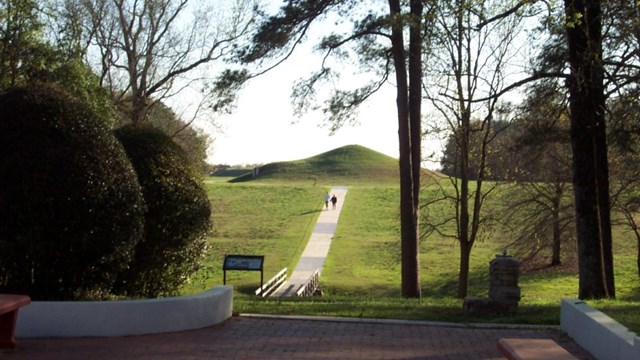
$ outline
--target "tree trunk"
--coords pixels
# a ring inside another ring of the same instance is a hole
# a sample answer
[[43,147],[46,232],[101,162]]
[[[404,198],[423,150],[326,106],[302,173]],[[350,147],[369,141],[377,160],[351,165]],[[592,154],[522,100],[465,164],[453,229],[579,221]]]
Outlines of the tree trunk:
[[560,184],[555,184],[556,189],[552,201],[552,212],[553,230],[552,228],[553,234],[552,253],[551,266],[556,266],[561,264],[561,259],[560,255],[561,251],[561,240],[560,217],[560,204],[563,191]]
[[470,254],[472,246],[468,243],[460,242],[460,260],[459,264],[460,268],[459,275],[458,298],[463,298],[467,296],[468,292],[468,281],[470,265]]
[[421,172],[421,142],[422,138],[421,121],[422,87],[422,44],[421,21],[423,9],[423,0],[411,0],[411,16],[409,33],[410,37],[409,50],[409,108],[411,139],[411,149],[413,184],[414,207],[416,222],[416,226],[420,226],[418,216],[420,208]]
[[390,12],[392,23],[392,50],[396,75],[397,91],[397,99],[398,129],[400,157],[399,161],[400,173],[400,205],[401,227],[401,262],[402,296],[409,298],[420,298],[420,292],[417,251],[418,241],[418,234],[417,219],[414,201],[413,165],[412,152],[409,98],[409,89],[403,35],[404,23],[401,18],[400,0],[389,0]]
[[605,130],[605,101],[603,80],[604,74],[602,62],[601,9],[599,0],[565,0],[565,8],[568,20],[567,29],[570,63],[572,76],[568,83],[570,98],[571,124],[571,139],[573,154],[573,182],[574,188],[579,261],[579,295],[580,299],[615,297],[613,273],[613,261],[611,249],[611,227],[610,220],[606,137]]

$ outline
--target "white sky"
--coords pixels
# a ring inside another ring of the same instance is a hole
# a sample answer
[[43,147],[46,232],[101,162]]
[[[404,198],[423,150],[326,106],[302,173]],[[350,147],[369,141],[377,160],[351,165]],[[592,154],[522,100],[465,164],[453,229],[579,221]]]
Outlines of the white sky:
[[358,144],[397,158],[399,153],[395,101],[395,90],[390,83],[384,90],[367,101],[358,112],[359,125],[351,126],[347,125],[331,136],[322,113],[312,112],[299,119],[294,116],[290,98],[292,84],[296,79],[308,76],[313,67],[307,60],[307,56],[298,56],[266,74],[253,80],[240,94],[237,107],[233,114],[220,117],[217,121],[222,127],[223,133],[211,134],[214,140],[211,150],[210,163],[217,164],[243,165],[295,160],[310,157],[345,145]]
[[[358,144],[397,158],[399,154],[395,100],[395,88],[390,84],[381,92],[370,99],[360,108],[357,119],[360,124],[355,126],[346,125],[333,135],[329,135],[329,129],[321,112],[309,113],[301,118],[294,117],[290,97],[293,83],[298,79],[308,77],[310,73],[320,68],[320,56],[312,54],[311,47],[315,45],[320,36],[327,33],[327,27],[318,23],[313,27],[317,32],[311,32],[304,45],[300,46],[289,60],[275,69],[251,81],[240,94],[236,109],[233,114],[220,117],[217,121],[223,132],[209,133],[215,141],[210,149],[209,162],[213,164],[243,165],[295,160],[306,158],[347,145]],[[269,10],[274,13],[279,7],[280,2],[271,2]],[[338,85],[344,89],[350,89],[357,84],[342,83]],[[335,26],[334,22],[328,21],[329,26]]]
[[[312,52],[310,47],[315,46],[319,37],[327,33],[327,27],[336,26],[336,21],[327,21],[312,27],[307,39],[285,63],[265,74],[252,80],[239,95],[237,106],[232,114],[219,117],[216,121],[222,130],[207,131],[214,140],[209,150],[209,164],[243,165],[264,164],[273,162],[297,160],[309,157],[347,145],[361,145],[398,159],[399,153],[395,85],[387,84],[361,106],[358,112],[356,125],[346,125],[333,135],[329,135],[329,128],[323,114],[319,111],[310,113],[301,118],[294,117],[290,97],[293,83],[300,78],[305,78],[320,68],[321,56]],[[352,89],[363,84],[348,82],[361,80],[357,75],[351,76],[356,67],[349,74],[342,65],[343,79],[337,86],[342,89]],[[270,10],[276,12],[279,2],[273,2]],[[424,164],[432,169],[435,164]]]

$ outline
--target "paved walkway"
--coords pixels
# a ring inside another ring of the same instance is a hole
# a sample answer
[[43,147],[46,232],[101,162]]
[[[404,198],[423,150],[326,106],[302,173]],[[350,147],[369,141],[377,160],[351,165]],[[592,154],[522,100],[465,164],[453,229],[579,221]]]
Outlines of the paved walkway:
[[336,229],[341,210],[345,200],[348,188],[344,186],[334,186],[328,194],[336,196],[338,200],[335,210],[329,202],[329,208],[323,210],[318,219],[315,227],[296,267],[287,281],[277,290],[271,296],[293,296],[300,287],[306,284],[307,280],[313,275],[316,270],[322,270],[326,258]]
[[437,325],[421,322],[394,321],[380,322],[369,320],[328,318],[321,320],[305,318],[251,317],[241,316],[232,318],[221,324],[198,330],[164,334],[127,337],[54,339],[19,339],[18,348],[13,350],[0,350],[0,360],[57,360],[150,359],[159,360],[176,359],[180,360],[221,359],[375,359],[482,360],[503,359],[496,347],[497,340],[502,337],[521,338],[552,338],[581,360],[594,360],[591,356],[558,331],[551,329],[486,328],[482,329],[454,325],[448,326]]

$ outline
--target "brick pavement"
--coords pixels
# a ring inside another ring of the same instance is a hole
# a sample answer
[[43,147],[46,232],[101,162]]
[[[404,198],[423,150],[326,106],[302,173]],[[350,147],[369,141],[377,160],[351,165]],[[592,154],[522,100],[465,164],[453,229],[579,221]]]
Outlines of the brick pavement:
[[461,326],[443,326],[420,322],[368,321],[300,318],[252,317],[241,316],[232,318],[219,325],[197,330],[174,333],[126,337],[53,339],[20,339],[16,350],[0,350],[0,359],[14,360],[85,359],[97,360],[106,359],[266,359],[427,359],[432,360],[503,359],[496,347],[497,340],[502,337],[552,338],[580,359],[589,360],[593,358],[560,332],[553,329],[522,329],[472,328]]

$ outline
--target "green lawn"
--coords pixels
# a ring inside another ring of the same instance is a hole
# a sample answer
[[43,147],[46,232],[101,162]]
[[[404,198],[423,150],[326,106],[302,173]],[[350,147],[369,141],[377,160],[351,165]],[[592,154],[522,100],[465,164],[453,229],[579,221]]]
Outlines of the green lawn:
[[[256,272],[232,271],[227,272],[227,282],[235,287],[234,312],[319,315],[469,322],[485,321],[510,323],[555,324],[559,322],[560,298],[577,296],[578,276],[574,271],[553,269],[520,274],[521,299],[518,315],[487,319],[466,317],[462,312],[462,300],[456,298],[459,252],[455,239],[426,238],[420,245],[420,272],[423,297],[419,300],[402,298],[400,291],[400,264],[398,186],[372,186],[356,184],[350,187],[337,230],[321,279],[322,297],[295,299],[260,299],[252,295],[260,282],[260,274]],[[294,268],[312,230],[322,205],[322,195],[328,187],[271,181],[267,183],[253,182],[234,184],[206,183],[213,210],[213,228],[209,241],[206,268],[193,278],[183,292],[193,293],[222,283],[222,261],[225,254],[265,255],[265,281],[284,267]],[[640,283],[635,266],[635,241],[627,234],[615,229],[616,280],[618,300],[590,302],[635,331],[640,332]],[[472,252],[469,295],[486,296],[488,291],[488,262],[503,250],[503,237],[489,233],[476,243]]]

